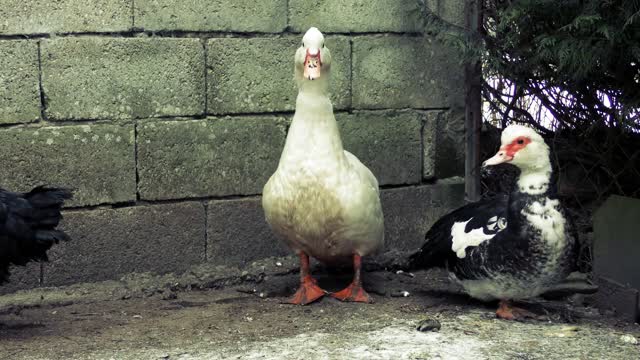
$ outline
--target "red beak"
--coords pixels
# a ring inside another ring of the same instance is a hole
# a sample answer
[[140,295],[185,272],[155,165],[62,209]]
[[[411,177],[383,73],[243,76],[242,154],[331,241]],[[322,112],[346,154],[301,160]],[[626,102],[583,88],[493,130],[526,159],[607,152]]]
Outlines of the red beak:
[[305,78],[310,80],[314,80],[320,77],[321,73],[322,64],[320,52],[320,49],[316,48],[309,48],[306,52],[304,64],[303,63],[304,69],[303,74]]

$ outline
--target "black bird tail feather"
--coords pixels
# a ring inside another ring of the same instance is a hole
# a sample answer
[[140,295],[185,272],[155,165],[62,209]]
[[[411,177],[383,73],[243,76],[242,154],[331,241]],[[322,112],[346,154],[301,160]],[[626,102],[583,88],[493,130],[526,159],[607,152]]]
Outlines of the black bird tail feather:
[[421,249],[410,255],[407,265],[408,266],[407,270],[427,269],[435,267],[446,267],[447,249],[443,249],[442,243],[440,243],[436,240],[427,238],[427,240]]
[[0,246],[4,247],[0,251],[0,284],[6,280],[9,274],[9,265],[25,265],[31,261],[48,261],[47,252],[55,243],[69,240],[69,236],[63,231],[56,229],[62,218],[61,211],[64,201],[72,198],[72,191],[68,189],[39,186],[25,194],[6,193],[2,206],[5,212],[5,225],[0,224]]

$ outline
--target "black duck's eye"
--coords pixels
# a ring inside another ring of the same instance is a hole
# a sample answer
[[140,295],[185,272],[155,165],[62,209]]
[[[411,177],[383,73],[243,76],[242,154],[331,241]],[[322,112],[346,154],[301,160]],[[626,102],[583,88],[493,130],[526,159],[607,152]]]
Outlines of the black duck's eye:
[[517,142],[517,144],[521,144],[520,145],[524,144],[524,140],[522,139],[518,139]]

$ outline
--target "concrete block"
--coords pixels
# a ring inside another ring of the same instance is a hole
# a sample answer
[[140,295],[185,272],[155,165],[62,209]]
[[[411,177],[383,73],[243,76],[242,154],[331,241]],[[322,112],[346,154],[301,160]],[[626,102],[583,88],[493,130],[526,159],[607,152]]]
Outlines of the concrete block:
[[40,118],[40,99],[38,67],[38,44],[34,41],[13,40],[0,42],[0,88],[0,124],[22,123],[35,121]]
[[613,195],[607,199],[596,212],[593,219],[594,233],[595,237],[593,246],[594,272],[599,276],[607,278],[640,291],[640,264],[637,260],[640,256],[640,199]]
[[41,263],[37,262],[31,262],[24,266],[14,266],[10,268],[10,276],[7,283],[0,285],[0,295],[12,293],[21,290],[26,290],[36,288],[40,286],[41,276]]
[[135,27],[147,30],[217,31],[258,32],[281,32],[287,25],[287,0],[265,0],[261,1],[243,0],[211,0],[207,1],[193,0],[135,0]]
[[460,109],[445,111],[429,111],[425,112],[425,121],[422,134],[423,154],[423,179],[442,179],[457,176],[464,176],[465,158],[465,134],[464,111]]
[[5,129],[0,131],[0,169],[0,183],[4,188],[16,191],[28,191],[34,186],[42,184],[50,184],[74,189],[74,199],[66,204],[75,206],[94,205],[106,203],[115,203],[135,200],[135,168],[134,129],[132,125],[123,126],[102,124],[55,127]]
[[[211,114],[222,114],[291,111],[295,108],[297,89],[293,76],[294,72],[293,58],[296,50],[301,45],[301,36],[287,36],[280,38],[224,38],[210,39],[207,43],[208,105],[207,112]],[[330,87],[334,109],[344,109],[350,106],[351,91],[350,84],[351,63],[349,39],[341,36],[326,36],[326,47],[330,49],[332,56],[332,79]]]
[[353,73],[352,77],[353,107],[359,109],[402,108],[418,108],[422,109],[437,108],[464,107],[464,70],[453,50],[442,45],[429,38],[389,35],[387,36],[366,36],[356,37],[353,42]]
[[244,195],[259,194],[267,180],[276,169],[282,149],[284,145],[286,120],[281,117],[260,117],[210,118],[205,120],[145,121],[138,125],[138,151],[139,191],[142,199],[168,199],[209,196]]
[[380,185],[403,184],[415,184],[421,182],[421,163],[422,159],[421,148],[421,137],[422,115],[414,111],[363,111],[350,114],[338,114],[337,118],[341,133],[344,148],[358,157],[376,176]]
[[[211,201],[208,206],[208,260],[216,264],[241,266],[261,258],[290,254],[290,250],[277,239],[266,223],[259,198],[247,199]],[[416,251],[423,243],[425,234],[430,227],[439,217],[463,204],[464,198],[464,183],[444,183],[435,185],[415,186],[382,190],[381,197],[385,219],[385,250]]]
[[187,116],[204,114],[205,105],[204,49],[200,39],[154,38],[66,37],[42,41],[42,80],[47,102],[46,113],[51,120],[108,119],[137,118],[163,116]]
[[289,0],[290,14],[290,24],[294,31],[304,32],[311,26],[315,26],[325,32],[412,32],[418,29],[418,18],[419,14],[416,0],[397,0],[393,1],[383,0],[352,0],[348,1],[338,0],[319,0],[315,1],[299,0]]
[[637,324],[640,320],[640,298],[639,291],[635,289],[611,279],[605,277],[597,276],[596,280],[599,290],[592,298],[598,308],[604,311],[612,311],[616,317],[623,319],[628,322]]
[[50,262],[44,265],[44,286],[55,286],[83,282],[89,282],[118,279],[125,274],[133,272],[150,272],[157,273],[182,272],[194,265],[204,261],[205,247],[205,213],[203,203],[187,203],[132,207],[113,209],[72,211],[66,212],[61,227],[68,232],[72,240],[53,248],[50,252]]
[[268,257],[288,255],[292,253],[283,242],[275,236],[266,222],[260,198],[244,198],[246,199],[212,201],[208,203],[207,213],[207,231],[208,237],[207,260],[217,265],[245,266],[256,260]]
[[434,185],[414,186],[382,190],[381,197],[385,220],[385,250],[412,251],[416,250],[423,245],[425,234],[440,217],[464,204],[464,183],[439,183]]
[[130,30],[133,24],[132,5],[132,0],[66,0],[62,1],[40,0],[30,0],[26,2],[21,0],[3,0],[0,10],[0,34],[42,34],[59,33],[114,32]]
[[425,0],[426,5],[428,6],[430,10],[441,18],[445,21],[460,27],[464,27],[465,23],[465,4],[468,2],[464,0],[449,0],[445,1],[437,0]]

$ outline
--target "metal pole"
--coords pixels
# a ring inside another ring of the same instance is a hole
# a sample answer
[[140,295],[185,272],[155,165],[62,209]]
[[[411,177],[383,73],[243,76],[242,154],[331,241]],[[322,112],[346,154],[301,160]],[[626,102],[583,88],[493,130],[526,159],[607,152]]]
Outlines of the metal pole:
[[[481,68],[481,64],[478,62],[465,65],[465,119],[466,141],[465,170],[465,199],[470,202],[480,200],[481,196],[480,169],[481,162],[480,155],[480,134],[482,122],[481,79],[482,73]],[[469,0],[466,7],[465,16],[466,28],[469,33],[469,39],[481,30],[482,23],[482,0]]]

